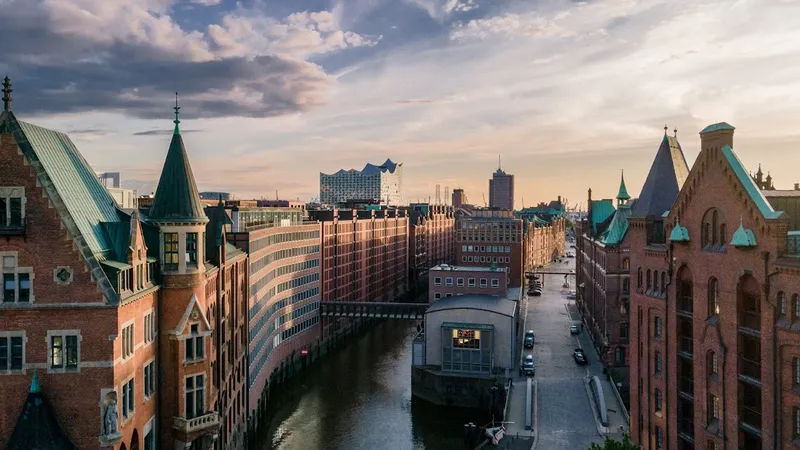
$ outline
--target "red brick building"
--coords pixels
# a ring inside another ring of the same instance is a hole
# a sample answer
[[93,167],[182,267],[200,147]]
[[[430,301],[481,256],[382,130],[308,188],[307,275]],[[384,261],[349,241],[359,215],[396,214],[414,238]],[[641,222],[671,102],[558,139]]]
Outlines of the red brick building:
[[524,265],[524,270],[528,270],[551,263],[556,259],[565,255],[566,247],[566,220],[562,217],[554,217],[549,222],[540,220],[528,222],[523,225],[525,231],[523,239]]
[[2,262],[3,296],[0,311],[0,448],[82,448],[145,449],[178,447],[203,449],[236,441],[219,440],[220,413],[235,427],[244,418],[243,404],[245,337],[241,312],[246,286],[246,254],[215,242],[206,243],[212,229],[201,205],[177,122],[157,193],[147,216],[119,209],[67,135],[17,120],[10,110],[10,89],[7,79],[4,91],[4,110],[0,116],[0,231],[0,258]]
[[249,253],[249,271],[250,297],[248,301],[249,333],[249,413],[259,410],[256,418],[263,414],[262,402],[269,377],[281,363],[300,353],[302,349],[318,341],[320,337],[319,317],[321,257],[321,226],[319,222],[307,223],[295,221],[288,226],[258,225],[247,227],[246,231],[230,234],[229,238],[236,246]]
[[439,264],[452,264],[455,258],[454,250],[455,220],[453,207],[444,205],[433,205],[425,203],[410,204],[409,253],[409,263],[410,269],[409,276],[412,283],[416,281],[427,282],[426,271]]
[[457,266],[443,264],[432,268],[429,272],[429,303],[433,303],[441,299],[458,295],[475,294],[498,296],[506,299],[508,292],[508,274],[503,270],[491,267]]
[[[322,222],[322,301],[373,302],[393,301],[407,292],[408,254],[408,216],[404,210],[396,209],[366,210],[333,210],[310,211],[311,217]],[[327,337],[343,320],[339,319],[323,323],[322,336]]]
[[472,217],[462,217],[457,221],[456,230],[456,262],[462,266],[477,266],[484,267],[494,265],[507,271],[509,275],[509,286],[521,286],[524,259],[523,248],[524,231],[523,226],[523,220],[514,218],[512,211],[498,210],[475,210]]
[[[631,266],[637,275],[631,298],[631,342],[637,352],[631,358],[631,434],[646,449],[672,448],[739,449],[795,448],[800,433],[800,334],[800,251],[797,228],[800,196],[782,191],[761,192],[732,149],[734,128],[724,122],[709,126],[701,132],[701,151],[673,204],[631,218]],[[782,196],[784,212],[776,209],[771,200]]]

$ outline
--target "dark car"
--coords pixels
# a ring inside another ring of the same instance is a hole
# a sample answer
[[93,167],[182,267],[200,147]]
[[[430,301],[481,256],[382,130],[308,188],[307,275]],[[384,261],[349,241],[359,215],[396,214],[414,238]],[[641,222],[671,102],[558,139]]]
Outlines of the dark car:
[[587,365],[588,361],[584,353],[583,349],[579,348],[576,348],[573,353],[573,357],[578,365]]
[[535,296],[540,296],[542,295],[542,291],[539,289],[535,289],[537,290],[534,290],[532,295]]
[[532,355],[526,355],[522,366],[522,370],[525,376],[535,376],[535,371],[534,360]]
[[570,334],[573,335],[579,334],[580,331],[577,325],[571,325],[570,328]]
[[525,334],[524,339],[524,347],[527,348],[533,348],[535,340],[534,333],[532,330],[528,330]]

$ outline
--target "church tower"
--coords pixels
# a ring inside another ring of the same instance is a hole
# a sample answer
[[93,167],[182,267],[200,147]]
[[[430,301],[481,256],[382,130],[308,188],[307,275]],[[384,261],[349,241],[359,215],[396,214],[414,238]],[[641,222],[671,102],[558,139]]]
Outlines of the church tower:
[[[162,288],[159,302],[160,362],[160,432],[162,448],[209,449],[218,435],[219,417],[210,402],[215,396],[211,375],[214,352],[212,340],[212,327],[208,315],[214,305],[206,304],[205,230],[208,223],[179,129],[179,108],[176,95],[174,130],[153,202],[148,214],[148,222],[158,228],[161,281]],[[215,301],[212,296],[207,302]]]

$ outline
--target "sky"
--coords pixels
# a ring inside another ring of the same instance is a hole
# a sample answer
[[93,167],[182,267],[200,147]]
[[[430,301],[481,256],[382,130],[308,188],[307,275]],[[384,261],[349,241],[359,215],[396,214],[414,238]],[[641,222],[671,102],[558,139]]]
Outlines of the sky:
[[503,169],[515,175],[516,208],[563,197],[572,205],[585,202],[588,187],[596,198],[615,196],[622,169],[631,195],[638,195],[667,124],[670,135],[676,131],[690,165],[699,151],[699,131],[708,124],[725,121],[737,127],[733,146],[748,169],[770,171],[779,190],[800,181],[796,168],[800,135],[800,0],[241,0],[0,0],[1,71],[10,77],[14,88],[12,109],[20,119],[68,133],[96,171],[121,171],[124,186],[147,193],[155,189],[171,136],[175,92],[179,92],[182,132],[199,190],[232,192],[239,198],[311,199],[319,195],[319,174],[391,160],[403,163],[406,200],[416,201],[435,196],[435,186],[465,189],[469,201],[481,206],[500,155]]

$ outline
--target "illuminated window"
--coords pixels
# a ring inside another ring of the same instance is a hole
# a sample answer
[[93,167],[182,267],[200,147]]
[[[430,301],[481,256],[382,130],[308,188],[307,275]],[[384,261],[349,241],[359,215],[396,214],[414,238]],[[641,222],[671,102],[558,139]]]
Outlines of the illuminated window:
[[164,262],[166,270],[178,270],[178,233],[164,233]]
[[454,348],[469,349],[480,349],[480,330],[465,330],[455,329],[452,330],[453,346]]

